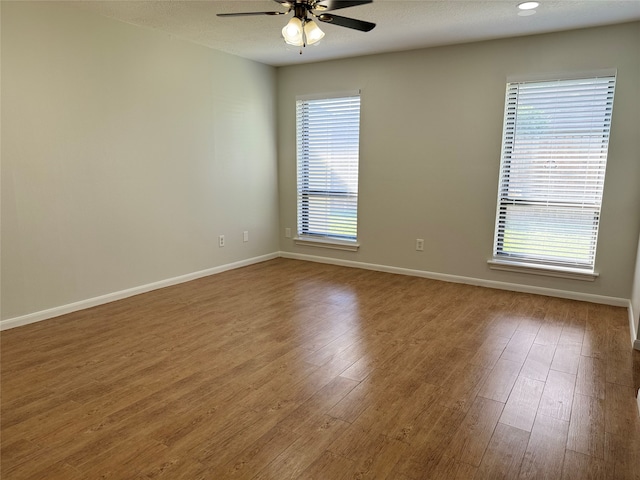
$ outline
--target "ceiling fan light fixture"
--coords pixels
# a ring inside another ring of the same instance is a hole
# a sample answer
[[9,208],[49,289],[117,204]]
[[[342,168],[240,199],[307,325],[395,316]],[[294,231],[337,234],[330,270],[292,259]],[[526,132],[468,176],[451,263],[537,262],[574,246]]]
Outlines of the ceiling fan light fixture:
[[[375,27],[375,23],[337,15],[329,14],[323,12],[369,4],[374,0],[272,0],[288,9],[285,11],[257,11],[251,12],[217,13],[218,17],[237,17],[271,15],[287,15],[293,12],[293,16],[282,29],[281,33],[286,44],[296,47],[303,47],[316,44],[324,38],[325,34],[318,26],[314,19],[324,23],[333,23],[334,25],[364,32],[369,32]],[[302,54],[302,48],[299,53]]]
[[298,17],[293,17],[285,26],[282,30],[282,35],[286,43],[292,45],[297,46],[301,46],[304,44],[303,39],[303,31],[302,22]]
[[311,45],[316,43],[320,41],[325,35],[325,34],[317,25],[313,20],[306,20],[304,27],[304,31],[307,43],[307,44]]

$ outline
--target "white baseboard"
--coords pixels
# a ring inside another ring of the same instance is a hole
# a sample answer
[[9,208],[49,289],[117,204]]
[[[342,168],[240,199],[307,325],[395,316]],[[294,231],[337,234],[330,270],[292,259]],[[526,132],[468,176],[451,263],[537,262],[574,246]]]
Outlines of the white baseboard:
[[186,282],[208,276],[277,258],[281,255],[277,252],[260,256],[191,273],[112,293],[33,313],[0,321],[0,331],[25,325],[37,322],[80,310],[104,304],[154,290]]
[[309,255],[286,252],[280,252],[281,257],[356,268],[420,277],[449,282],[465,284],[518,292],[535,294],[576,300],[622,307],[628,307],[629,301],[628,299],[575,292],[510,283],[493,281],[469,277],[417,270],[374,264]]
[[459,283],[518,292],[537,294],[623,307],[627,307],[629,311],[633,347],[640,350],[640,341],[637,337],[631,304],[627,299],[559,290],[547,288],[500,282],[461,276],[375,264],[286,252],[275,252],[270,254],[260,256],[152,283],[104,295],[33,313],[0,321],[0,331],[33,323],[140,294],[230,270],[262,262],[280,257],[390,273],[420,277],[455,283]]
[[631,300],[629,300],[628,305],[630,331],[632,342],[633,349],[640,350],[640,336],[637,334],[639,333],[636,329],[635,322],[635,318],[636,318],[635,314]]

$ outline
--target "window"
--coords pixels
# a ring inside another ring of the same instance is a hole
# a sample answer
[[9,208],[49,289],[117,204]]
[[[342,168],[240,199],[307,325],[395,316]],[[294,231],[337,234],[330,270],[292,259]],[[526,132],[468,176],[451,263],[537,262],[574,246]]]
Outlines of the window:
[[500,268],[505,265],[517,265],[572,274],[577,278],[593,279],[598,231],[608,149],[616,73],[610,72],[593,78],[582,78],[561,80],[512,82],[507,84],[503,138],[497,208],[493,268]]
[[296,244],[318,245],[353,250],[357,249],[357,226],[360,94],[356,93],[346,96],[297,100],[297,196],[298,234]]

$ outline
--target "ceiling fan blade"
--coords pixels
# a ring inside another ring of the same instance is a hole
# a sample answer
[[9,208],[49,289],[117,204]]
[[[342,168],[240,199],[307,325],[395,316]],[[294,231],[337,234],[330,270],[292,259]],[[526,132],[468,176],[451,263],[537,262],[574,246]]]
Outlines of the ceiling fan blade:
[[265,12],[253,12],[231,13],[220,13],[216,15],[219,17],[233,17],[245,16],[268,15],[284,15],[288,13],[288,12],[271,11],[267,11]]
[[331,14],[321,14],[317,16],[320,21],[365,32],[372,30],[377,24],[365,21]]
[[322,12],[334,10],[351,7],[372,3],[374,0],[319,0],[312,9],[317,11]]

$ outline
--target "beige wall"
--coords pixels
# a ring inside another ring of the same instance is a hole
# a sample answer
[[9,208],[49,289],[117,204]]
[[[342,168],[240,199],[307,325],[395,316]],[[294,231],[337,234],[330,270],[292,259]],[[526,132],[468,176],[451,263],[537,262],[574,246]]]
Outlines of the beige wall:
[[[640,221],[640,191],[637,187],[640,176],[640,56],[636,47],[640,44],[640,22],[616,26],[379,55],[278,69],[278,125],[281,247],[284,251],[525,285],[630,299]],[[490,270],[486,263],[492,252],[506,77],[516,75],[612,68],[619,69],[596,267],[601,276],[594,283]],[[295,132],[295,95],[358,89],[362,89],[359,218],[360,251],[356,253],[297,246],[284,237],[284,227],[296,227]],[[425,238],[424,252],[415,252],[415,238]]]
[[[2,319],[11,318],[281,250],[477,278],[625,298],[631,297],[640,220],[637,181],[640,176],[640,60],[633,46],[640,44],[640,23],[532,37],[437,48],[283,68],[277,70],[176,39],[52,3],[2,2],[1,166],[2,182]],[[486,266],[492,244],[505,82],[507,75],[607,68],[616,67],[619,73],[597,262],[600,279],[592,283],[492,271]],[[361,169],[359,227],[361,250],[356,254],[293,245],[283,234],[285,226],[295,230],[295,95],[362,88]],[[425,238],[425,252],[414,251],[415,238]],[[226,234],[227,247],[217,248],[217,235]],[[242,243],[242,230],[250,230],[250,243]],[[637,286],[633,291],[635,306],[639,303]]]
[[[278,251],[278,213],[275,114],[275,69],[149,31],[52,3],[2,2],[2,147],[2,319],[6,319]],[[218,249],[217,236],[225,233],[228,246]],[[250,242],[242,243],[242,230],[250,231]]]

